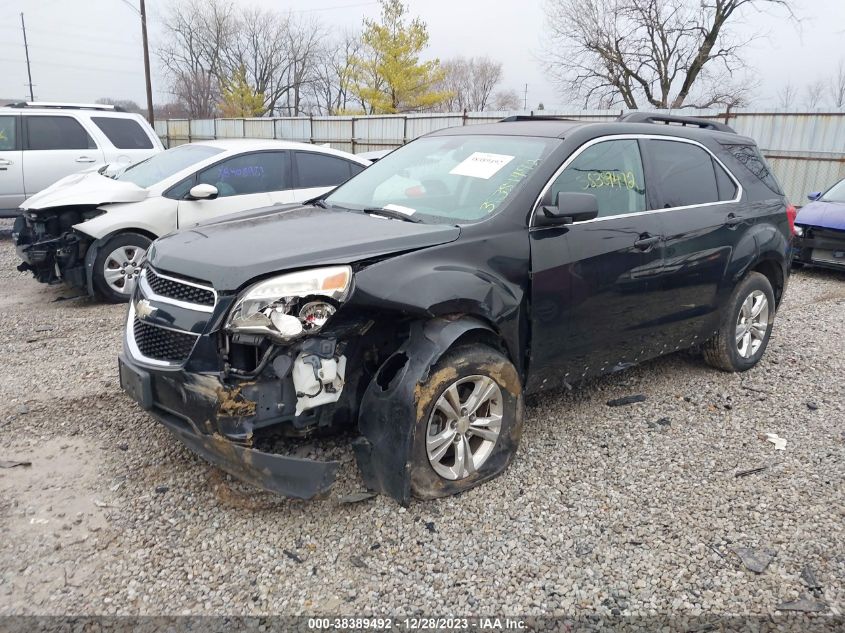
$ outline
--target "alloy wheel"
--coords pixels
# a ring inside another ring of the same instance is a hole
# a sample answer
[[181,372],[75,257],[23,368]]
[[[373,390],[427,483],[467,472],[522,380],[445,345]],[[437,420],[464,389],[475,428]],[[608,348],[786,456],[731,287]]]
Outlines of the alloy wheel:
[[740,356],[747,359],[753,357],[763,344],[769,324],[769,304],[765,294],[759,290],[754,290],[742,304],[738,315],[735,334],[737,349]]
[[121,294],[128,295],[133,291],[136,280],[141,271],[141,261],[146,251],[142,247],[128,245],[119,247],[112,251],[105,260],[103,267],[103,278],[111,289]]
[[453,381],[438,398],[428,422],[426,432],[426,450],[430,464],[437,474],[446,479],[459,480],[474,474],[487,460],[496,446],[502,427],[503,403],[501,390],[497,383],[487,376],[473,375]]

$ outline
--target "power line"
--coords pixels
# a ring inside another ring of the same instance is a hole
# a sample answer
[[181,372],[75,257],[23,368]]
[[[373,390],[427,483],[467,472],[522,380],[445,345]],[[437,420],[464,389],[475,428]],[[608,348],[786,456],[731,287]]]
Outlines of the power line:
[[[64,64],[52,62],[35,62],[36,66],[40,65],[65,68],[81,71],[102,72],[106,72],[126,74],[138,73],[139,71],[135,69],[130,70],[122,69],[86,66],[84,67],[78,65]],[[13,63],[22,63],[26,60],[0,57],[0,61],[3,61]]]

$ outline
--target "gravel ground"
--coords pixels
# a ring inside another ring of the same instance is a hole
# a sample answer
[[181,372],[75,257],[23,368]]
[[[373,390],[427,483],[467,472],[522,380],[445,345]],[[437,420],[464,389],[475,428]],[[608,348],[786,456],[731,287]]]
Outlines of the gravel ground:
[[[330,499],[313,502],[285,500],[239,484],[191,454],[120,392],[115,369],[125,308],[69,299],[69,289],[46,287],[15,271],[14,250],[8,240],[0,241],[0,459],[29,459],[33,466],[0,470],[0,615],[17,614],[452,614],[774,614],[781,603],[807,597],[835,615],[845,611],[845,402],[842,319],[845,314],[845,275],[819,271],[795,273],[763,363],[743,376],[715,372],[690,355],[676,354],[575,389],[531,399],[522,444],[513,466],[499,479],[458,497],[412,504],[407,510],[382,497],[355,504],[340,503],[339,495],[360,488],[351,451],[341,444],[326,449],[341,454],[344,464],[337,491]],[[772,560],[761,574],[749,570],[735,550],[746,547]],[[611,408],[607,400],[644,393],[646,402]],[[760,435],[771,431],[787,439],[786,450],[778,451]],[[762,471],[738,477],[738,472],[763,467]]]

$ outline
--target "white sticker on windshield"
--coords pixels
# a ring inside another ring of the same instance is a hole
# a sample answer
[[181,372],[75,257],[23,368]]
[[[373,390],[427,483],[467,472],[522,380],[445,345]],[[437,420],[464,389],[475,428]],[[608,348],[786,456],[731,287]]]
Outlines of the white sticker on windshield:
[[399,205],[393,204],[386,204],[383,208],[391,210],[407,215],[412,215],[415,213],[415,209]]
[[489,179],[514,158],[514,156],[482,152],[475,152],[453,168],[449,173],[455,175],[467,176],[484,179]]

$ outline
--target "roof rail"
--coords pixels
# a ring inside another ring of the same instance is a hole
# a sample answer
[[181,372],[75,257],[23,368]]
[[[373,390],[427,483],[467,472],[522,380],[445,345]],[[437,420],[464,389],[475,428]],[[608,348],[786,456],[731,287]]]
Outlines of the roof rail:
[[700,129],[704,129],[732,133],[737,133],[731,127],[718,121],[685,116],[655,113],[641,112],[631,112],[619,116],[616,121],[630,123],[647,123],[671,125],[673,124],[688,127],[696,127]]
[[19,108],[36,108],[59,109],[81,109],[107,111],[126,112],[123,108],[114,105],[98,104],[65,103],[53,102],[36,102],[19,102],[10,104],[6,107]]
[[498,122],[510,122],[533,121],[567,121],[576,122],[577,120],[565,116],[553,115],[514,115],[503,118]]

